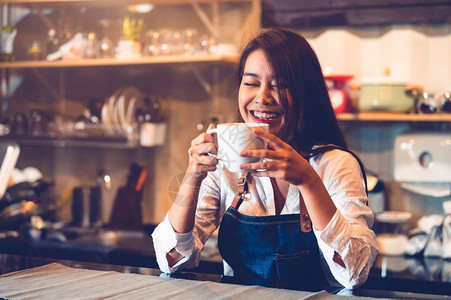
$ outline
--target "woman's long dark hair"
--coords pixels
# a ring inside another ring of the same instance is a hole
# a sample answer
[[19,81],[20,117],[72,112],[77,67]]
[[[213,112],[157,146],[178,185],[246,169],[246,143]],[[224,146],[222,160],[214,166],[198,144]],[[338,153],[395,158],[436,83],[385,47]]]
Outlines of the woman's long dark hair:
[[[260,34],[249,42],[242,51],[237,74],[238,83],[241,82],[247,57],[255,50],[263,50],[277,79],[277,84],[279,88],[279,98],[284,109],[284,116],[286,121],[279,136],[299,152],[310,153],[313,146],[317,145],[334,144],[347,149],[347,144],[340,128],[331,104],[320,64],[314,51],[306,40],[299,34],[288,30],[277,28],[266,28]],[[289,112],[287,108],[288,92],[292,95],[292,106]]]

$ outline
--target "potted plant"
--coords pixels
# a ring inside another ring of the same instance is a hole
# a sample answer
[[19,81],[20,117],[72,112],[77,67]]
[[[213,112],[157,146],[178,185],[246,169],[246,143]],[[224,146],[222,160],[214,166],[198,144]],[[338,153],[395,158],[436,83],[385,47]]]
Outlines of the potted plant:
[[118,44],[117,58],[121,58],[128,59],[137,58],[141,57],[141,46],[140,39],[141,33],[143,26],[143,19],[139,18],[132,18],[125,15],[122,28],[123,37]]

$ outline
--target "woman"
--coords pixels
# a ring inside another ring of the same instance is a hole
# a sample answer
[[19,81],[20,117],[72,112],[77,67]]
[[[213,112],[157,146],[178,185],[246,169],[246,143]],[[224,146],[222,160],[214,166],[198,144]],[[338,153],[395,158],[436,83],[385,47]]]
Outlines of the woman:
[[282,287],[306,287],[310,284],[340,284],[347,288],[354,288],[365,282],[377,252],[374,232],[370,230],[374,217],[368,205],[361,166],[355,156],[348,150],[331,105],[321,68],[315,53],[306,40],[295,32],[272,28],[264,30],[246,45],[241,56],[238,69],[239,90],[238,101],[240,120],[248,123],[259,122],[269,124],[269,132],[254,130],[255,135],[268,141],[268,150],[245,150],[240,155],[263,158],[260,162],[244,164],[240,167],[253,171],[246,174],[233,173],[207,153],[217,153],[213,137],[205,132],[194,139],[189,150],[189,166],[176,198],[165,219],[152,234],[158,263],[162,272],[173,272],[198,265],[203,245],[219,225],[218,245],[224,261],[224,275],[233,275],[243,282]]

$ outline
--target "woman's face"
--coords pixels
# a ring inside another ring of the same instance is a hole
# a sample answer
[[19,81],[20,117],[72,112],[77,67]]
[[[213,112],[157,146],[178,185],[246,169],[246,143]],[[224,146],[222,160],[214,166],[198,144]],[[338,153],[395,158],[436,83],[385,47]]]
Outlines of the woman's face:
[[[239,90],[238,103],[241,116],[246,123],[265,123],[269,124],[269,132],[276,135],[280,133],[284,123],[284,109],[280,101],[278,90],[277,81],[272,71],[265,55],[261,50],[256,50],[247,57]],[[288,109],[291,105],[291,98],[288,94]]]

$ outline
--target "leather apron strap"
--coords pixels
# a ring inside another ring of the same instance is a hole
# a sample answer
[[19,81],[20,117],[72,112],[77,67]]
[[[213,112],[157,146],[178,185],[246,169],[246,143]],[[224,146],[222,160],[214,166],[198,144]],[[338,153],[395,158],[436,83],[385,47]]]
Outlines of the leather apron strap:
[[299,193],[300,211],[300,217],[301,231],[304,232],[310,232],[312,227],[311,225],[311,221],[301,193]]
[[[231,206],[238,211],[239,207],[244,200],[245,196],[248,192],[248,179],[249,173],[243,173],[241,177],[237,179],[238,192],[233,201],[232,202]],[[310,232],[312,227],[310,218],[301,193],[299,193],[300,220],[300,226],[302,232]]]

